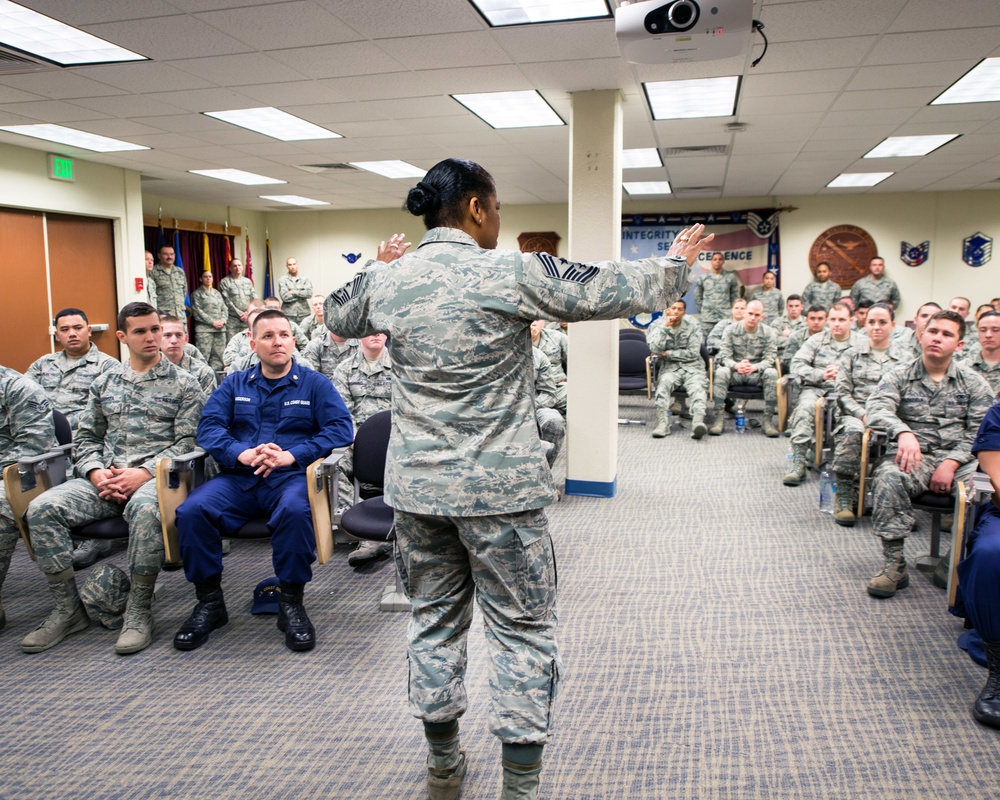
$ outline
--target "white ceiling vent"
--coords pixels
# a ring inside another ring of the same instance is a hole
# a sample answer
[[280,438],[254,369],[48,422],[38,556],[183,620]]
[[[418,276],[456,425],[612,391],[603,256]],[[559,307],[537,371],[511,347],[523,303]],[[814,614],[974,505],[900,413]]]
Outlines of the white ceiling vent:
[[728,155],[729,149],[728,145],[696,145],[667,148],[663,148],[661,151],[665,158],[672,158],[690,156],[697,156]]
[[0,75],[5,75],[56,70],[61,68],[50,62],[0,45]]

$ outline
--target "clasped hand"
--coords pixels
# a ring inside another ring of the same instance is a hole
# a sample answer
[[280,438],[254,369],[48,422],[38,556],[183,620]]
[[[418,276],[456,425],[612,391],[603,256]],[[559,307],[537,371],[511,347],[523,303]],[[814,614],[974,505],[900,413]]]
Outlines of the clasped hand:
[[99,498],[106,500],[121,503],[127,502],[139,487],[153,477],[143,468],[119,468],[113,467],[109,469],[97,469],[90,471],[87,477],[99,492]]
[[295,458],[290,452],[283,450],[277,445],[273,443],[263,443],[254,448],[249,448],[243,451],[238,458],[239,463],[255,468],[254,474],[266,478],[275,468],[290,466],[295,463]]

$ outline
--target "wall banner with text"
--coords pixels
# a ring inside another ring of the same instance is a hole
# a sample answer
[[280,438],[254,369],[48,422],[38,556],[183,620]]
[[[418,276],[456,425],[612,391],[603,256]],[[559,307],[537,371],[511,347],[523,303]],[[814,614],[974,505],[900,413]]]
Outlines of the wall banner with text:
[[707,233],[715,233],[715,239],[708,250],[700,254],[692,274],[692,289],[685,296],[688,312],[697,313],[693,298],[693,284],[695,279],[710,271],[710,260],[713,252],[722,252],[725,257],[725,269],[736,272],[747,295],[761,284],[763,273],[769,269],[778,274],[777,286],[781,286],[778,222],[779,209],[755,209],[730,212],[711,212],[684,214],[664,214],[622,215],[622,259],[631,260],[665,255],[681,230],[697,223],[705,224]]

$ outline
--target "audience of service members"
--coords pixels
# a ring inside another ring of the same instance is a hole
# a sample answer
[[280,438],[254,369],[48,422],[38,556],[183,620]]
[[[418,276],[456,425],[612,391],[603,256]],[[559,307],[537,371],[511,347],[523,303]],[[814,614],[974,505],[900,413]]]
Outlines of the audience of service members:
[[[23,375],[0,366],[0,467],[49,450],[55,444],[52,408],[64,413],[73,431],[75,477],[39,495],[24,516],[54,609],[20,644],[25,653],[43,652],[91,624],[73,574],[111,552],[108,540],[72,541],[70,529],[94,520],[123,515],[129,524],[127,595],[116,645],[118,654],[137,653],[153,642],[152,594],[165,559],[154,479],[158,460],[204,447],[218,463],[218,475],[194,491],[177,513],[184,570],[198,603],[173,640],[179,650],[195,649],[229,621],[221,589],[222,539],[255,513],[268,515],[275,573],[280,583],[278,625],[290,650],[311,650],[317,637],[302,601],[315,553],[303,471],[313,459],[352,442],[354,432],[369,416],[390,407],[393,371],[384,333],[346,340],[326,328],[322,296],[289,257],[276,296],[258,299],[239,259],[233,259],[217,290],[208,271],[185,308],[186,280],[169,245],[145,254],[148,302],[129,302],[118,315],[117,336],[128,354],[123,363],[97,350],[84,309],[63,308],[53,321],[57,352],[39,357]],[[947,495],[979,465],[999,486],[1000,416],[991,407],[1000,388],[1000,297],[973,307],[968,298],[923,303],[905,325],[896,324],[901,295],[879,256],[846,295],[822,262],[803,291],[784,297],[771,270],[749,297],[721,253],[713,253],[709,270],[693,286],[697,317],[678,300],[645,333],[654,360],[656,439],[672,434],[672,412],[683,412],[672,394],[682,388],[693,439],[721,435],[743,402],[726,397],[733,386],[760,387],[764,408],[760,426],[767,437],[778,437],[779,375],[789,403],[785,435],[791,438],[785,486],[801,486],[814,462],[817,401],[833,403],[832,452],[828,466],[837,479],[833,523],[851,528],[857,521],[863,437],[869,427],[886,434],[887,452],[872,472],[872,529],[882,556],[866,590],[873,597],[890,598],[910,584],[904,541],[915,525],[911,500],[926,491]],[[990,679],[974,706],[976,720],[1000,728],[1000,539],[997,507],[990,503],[961,566],[960,603],[981,636]],[[535,379],[535,406],[540,445],[551,467],[561,452],[566,433],[568,339],[564,325],[538,320],[530,326]],[[19,534],[5,496],[0,490],[0,588]],[[355,566],[392,555],[387,543],[362,542],[348,560]],[[340,463],[341,498],[353,498],[351,451]],[[194,326],[195,346],[188,341],[188,322]],[[278,412],[295,403],[298,415]]]

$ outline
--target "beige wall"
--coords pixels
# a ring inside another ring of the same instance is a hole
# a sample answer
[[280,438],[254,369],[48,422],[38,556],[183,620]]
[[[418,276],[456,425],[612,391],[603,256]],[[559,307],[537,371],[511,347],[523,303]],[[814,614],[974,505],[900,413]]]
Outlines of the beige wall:
[[[886,259],[888,273],[900,284],[903,297],[902,317],[912,316],[918,304],[931,299],[944,305],[956,294],[966,295],[976,303],[1000,294],[1000,191],[977,192],[798,196],[774,198],[737,198],[704,200],[628,201],[623,213],[690,211],[719,211],[758,207],[794,206],[797,210],[784,213],[780,223],[784,294],[800,291],[811,278],[807,264],[809,249],[819,233],[834,225],[853,224],[868,230]],[[270,237],[277,277],[283,274],[284,259],[293,254],[300,263],[303,274],[311,278],[318,291],[326,293],[347,280],[355,270],[341,255],[361,252],[363,262],[374,255],[379,241],[395,231],[405,232],[416,247],[424,230],[422,220],[398,210],[256,212],[147,195],[143,199],[144,212],[155,214],[162,205],[164,216],[223,221],[250,227],[256,269],[262,269],[264,233]],[[566,204],[527,206],[503,205],[500,247],[517,249],[517,236],[524,231],[556,231],[561,237],[560,254],[568,253]],[[974,270],[961,261],[961,240],[980,230],[998,240],[996,257],[987,265]],[[931,240],[931,258],[919,268],[906,267],[898,256],[901,240],[915,244]]]

